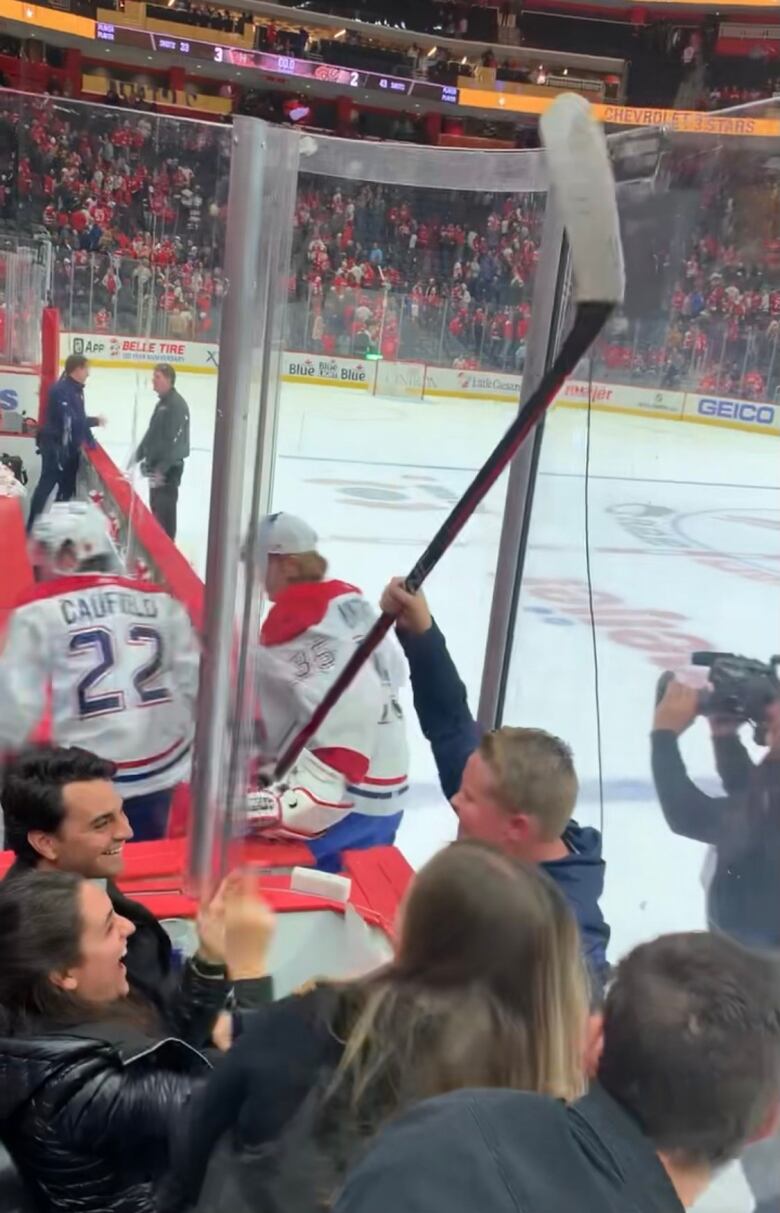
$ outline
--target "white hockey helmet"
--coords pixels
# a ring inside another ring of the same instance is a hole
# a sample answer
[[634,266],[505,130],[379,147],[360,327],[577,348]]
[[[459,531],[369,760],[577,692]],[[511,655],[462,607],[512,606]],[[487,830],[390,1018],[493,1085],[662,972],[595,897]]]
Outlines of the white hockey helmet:
[[37,518],[32,527],[32,563],[57,575],[80,572],[87,561],[104,556],[107,571],[118,563],[115,550],[110,537],[108,518],[92,501],[55,502],[48,510]]

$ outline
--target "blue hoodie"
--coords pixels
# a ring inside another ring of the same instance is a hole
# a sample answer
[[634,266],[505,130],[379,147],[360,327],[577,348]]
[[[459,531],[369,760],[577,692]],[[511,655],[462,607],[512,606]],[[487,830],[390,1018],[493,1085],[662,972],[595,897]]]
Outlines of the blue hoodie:
[[[432,748],[442,789],[448,800],[458,791],[466,762],[479,743],[482,732],[469,709],[466,689],[449,654],[443,634],[435,623],[422,635],[413,635],[400,629],[396,632],[408,659],[415,707],[422,731]],[[610,932],[598,904],[603,891],[605,866],[601,851],[600,832],[571,820],[562,837],[569,850],[567,857],[540,864],[563,892],[577,919],[583,942],[583,951],[592,972],[601,983],[605,980],[609,969],[606,953]]]

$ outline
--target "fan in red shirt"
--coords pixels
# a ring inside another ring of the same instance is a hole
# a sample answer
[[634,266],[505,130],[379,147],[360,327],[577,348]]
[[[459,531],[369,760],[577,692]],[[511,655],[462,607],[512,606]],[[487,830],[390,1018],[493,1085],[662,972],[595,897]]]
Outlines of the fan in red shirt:
[[760,401],[764,398],[765,386],[764,379],[760,372],[756,370],[752,370],[746,373],[744,380],[744,393],[747,398],[754,401]]
[[89,221],[89,216],[86,209],[81,208],[70,213],[70,226],[78,233],[83,232],[86,228]]
[[448,330],[453,337],[459,339],[463,336],[464,330],[464,323],[465,309],[462,309],[451,318],[448,324]]
[[174,290],[169,285],[162,293],[159,300],[159,305],[160,309],[166,312],[172,312],[177,303],[177,298]]
[[398,358],[399,348],[399,337],[397,323],[392,316],[390,319],[386,321],[381,341],[381,351],[383,358],[394,362]]

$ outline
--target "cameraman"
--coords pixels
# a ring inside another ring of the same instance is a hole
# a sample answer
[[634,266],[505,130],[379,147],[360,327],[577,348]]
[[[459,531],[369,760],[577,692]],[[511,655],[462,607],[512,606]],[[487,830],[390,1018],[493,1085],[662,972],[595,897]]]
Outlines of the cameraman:
[[[729,934],[746,945],[766,948],[780,946],[780,914],[778,910],[778,880],[780,876],[780,698],[772,700],[763,711],[762,725],[768,749],[761,762],[755,765],[737,733],[743,719],[725,715],[709,717],[717,770],[727,796],[707,796],[688,778],[677,740],[698,715],[699,691],[672,679],[657,706],[651,736],[652,770],[659,802],[669,826],[676,834],[710,844],[715,863],[707,891],[707,911],[710,928]],[[747,1149],[742,1158],[743,1171],[756,1201],[754,1213],[780,1213],[780,1139],[776,1132],[770,1139]]]
[[727,796],[712,797],[702,792],[687,775],[677,740],[698,715],[698,691],[672,679],[656,708],[651,739],[652,769],[657,795],[666,820],[674,833],[712,846],[716,865],[707,891],[707,912],[710,928],[721,930],[749,946],[780,947],[780,914],[778,910],[778,882],[780,878],[780,699],[772,701],[765,710],[764,724],[768,751],[756,766],[738,736],[741,721],[733,717],[715,716],[710,719],[717,770]]

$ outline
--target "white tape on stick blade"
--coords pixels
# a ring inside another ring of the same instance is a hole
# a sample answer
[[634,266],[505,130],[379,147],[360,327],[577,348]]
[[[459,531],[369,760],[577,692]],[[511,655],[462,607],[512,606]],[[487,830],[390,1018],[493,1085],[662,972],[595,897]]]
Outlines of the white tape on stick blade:
[[562,94],[540,118],[540,127],[555,203],[564,222],[571,251],[578,302],[621,303],[624,296],[625,278],[614,181],[603,128],[593,117],[589,103],[580,95]]

